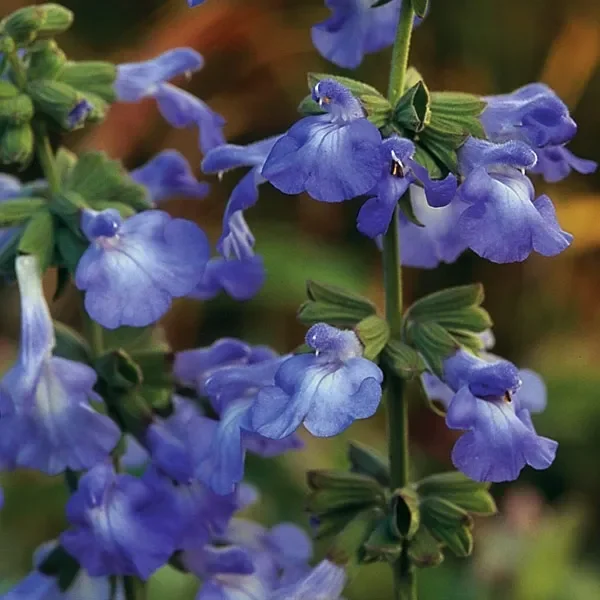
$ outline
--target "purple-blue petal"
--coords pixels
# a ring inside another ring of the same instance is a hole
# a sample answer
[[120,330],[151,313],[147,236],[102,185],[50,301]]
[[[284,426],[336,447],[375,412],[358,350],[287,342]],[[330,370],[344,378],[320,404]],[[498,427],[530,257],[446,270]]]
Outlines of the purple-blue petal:
[[240,167],[262,167],[274,144],[282,137],[278,135],[261,140],[245,146],[230,144],[224,144],[209,151],[203,159],[201,167],[203,172],[207,174],[221,173],[233,169]]
[[564,179],[571,174],[573,170],[582,174],[590,174],[596,171],[598,164],[597,162],[580,158],[574,155],[570,150],[563,146],[549,146],[536,150],[538,160],[536,164],[530,171],[536,174],[541,174],[548,183],[555,183]]

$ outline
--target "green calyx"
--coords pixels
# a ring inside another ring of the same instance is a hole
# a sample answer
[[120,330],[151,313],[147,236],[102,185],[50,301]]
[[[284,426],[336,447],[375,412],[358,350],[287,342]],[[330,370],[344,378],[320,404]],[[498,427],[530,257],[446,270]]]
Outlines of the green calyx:
[[72,25],[74,18],[73,13],[62,5],[51,3],[22,8],[7,16],[0,24],[0,33],[9,36],[20,46],[26,46],[40,39],[54,36],[64,32]]

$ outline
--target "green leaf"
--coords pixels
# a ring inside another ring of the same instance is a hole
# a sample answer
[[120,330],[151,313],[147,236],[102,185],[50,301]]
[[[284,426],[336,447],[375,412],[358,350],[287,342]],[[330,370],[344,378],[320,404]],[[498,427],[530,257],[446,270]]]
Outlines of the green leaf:
[[92,363],[92,351],[84,338],[75,330],[60,322],[53,321],[56,341],[54,350],[54,354],[60,357],[68,359],[76,362],[80,362],[88,365]]
[[12,200],[7,200],[0,203],[0,227],[14,226],[22,223],[34,216],[39,211],[44,210],[47,206],[47,201],[42,198],[20,198]]
[[422,18],[426,16],[428,8],[429,0],[411,0],[414,12],[417,16]]
[[427,366],[419,353],[412,347],[399,340],[392,339],[388,343],[383,352],[383,359],[388,367],[398,376],[403,379],[412,379],[419,376],[427,370]]
[[54,223],[52,215],[48,209],[39,211],[33,215],[25,226],[18,247],[18,252],[24,254],[35,255],[38,260],[38,264],[42,275],[52,263],[54,255]]
[[440,542],[433,537],[429,530],[424,527],[420,527],[415,536],[411,541],[408,547],[408,555],[415,566],[423,568],[428,567],[433,567],[438,565],[442,562],[444,557],[441,548]]
[[56,237],[56,243],[58,251],[58,259],[59,263],[65,266],[71,273],[75,272],[78,264],[81,257],[88,247],[90,245],[71,230],[65,227],[59,227],[55,233]]
[[387,488],[390,484],[390,475],[388,461],[373,449],[356,441],[352,441],[349,445],[348,450],[348,457],[351,464],[351,468],[352,472],[359,473],[371,477]]
[[307,482],[310,489],[315,490],[332,489],[355,490],[363,490],[377,502],[384,493],[382,486],[376,480],[369,476],[351,472],[338,470],[324,469],[322,470],[311,470],[307,472]]
[[420,515],[419,496],[413,489],[406,487],[395,491],[391,501],[392,519],[391,523],[392,531],[399,537],[410,540],[414,537],[420,525]]
[[394,532],[391,524],[389,518],[383,518],[378,522],[373,530],[363,544],[364,555],[364,562],[370,562],[384,560],[389,562],[393,562],[398,559],[402,551],[402,541]]
[[463,510],[472,513],[483,515],[492,515],[498,511],[495,502],[489,491],[489,484],[473,481],[459,472],[449,472],[430,476],[423,479],[416,484],[416,489],[419,495],[423,497],[432,496],[444,499],[454,504]]
[[443,179],[450,171],[446,168],[442,169],[436,159],[427,149],[416,143],[415,149],[414,160],[426,168],[433,179]]
[[309,512],[321,518],[332,512],[354,509],[356,511],[361,511],[367,508],[383,504],[383,498],[370,489],[366,488],[329,488],[316,490],[308,494],[306,501],[306,507]]
[[426,363],[438,377],[442,377],[443,371],[443,360],[449,356],[459,348],[459,344],[450,334],[446,329],[434,322],[412,323],[407,330],[407,339],[414,345],[424,358]]
[[371,315],[358,323],[355,328],[356,333],[364,347],[363,356],[369,360],[375,361],[388,342],[390,334],[389,326],[385,320],[376,315]]
[[[389,120],[391,116],[392,108],[388,100],[374,87],[359,81],[354,80],[350,78],[323,73],[308,73],[308,86],[312,90],[317,83],[324,79],[332,79],[344,85],[355,97],[359,99],[366,113],[367,118],[378,127],[383,127]],[[310,96],[304,99],[300,105],[299,109],[313,111],[319,109],[318,112],[308,112],[302,114],[317,114],[324,111],[320,108],[317,103],[309,102]]]
[[407,342],[415,347],[422,355],[429,366],[437,375],[441,377],[443,360],[461,346],[476,352],[482,349],[482,341],[479,335],[491,327],[492,321],[488,313],[480,305],[484,299],[483,288],[479,283],[447,289],[427,296],[414,303],[405,313],[404,328]]
[[321,322],[342,326],[353,326],[367,317],[374,314],[376,309],[372,303],[358,295],[336,287],[311,281],[307,281],[307,293],[309,300],[300,307],[298,313],[298,319],[306,325],[310,325]]
[[145,210],[151,208],[145,188],[135,183],[119,161],[109,159],[103,152],[87,152],[80,156],[66,183],[67,188],[78,193],[94,208],[107,202],[116,202],[130,206],[136,210]]
[[431,119],[430,101],[430,96],[428,88],[422,80],[420,80],[407,90],[399,100],[393,112],[393,117],[394,123],[402,129],[407,129],[416,133],[420,132],[424,129]]
[[9,81],[5,80],[0,80],[0,100],[3,100],[15,97],[21,93],[19,89],[13,84]]
[[421,517],[423,524],[436,539],[446,545],[456,556],[465,557],[471,554],[473,547],[473,540],[471,530],[473,525],[472,520],[466,512],[457,506],[441,498],[433,497],[427,497],[420,502]]

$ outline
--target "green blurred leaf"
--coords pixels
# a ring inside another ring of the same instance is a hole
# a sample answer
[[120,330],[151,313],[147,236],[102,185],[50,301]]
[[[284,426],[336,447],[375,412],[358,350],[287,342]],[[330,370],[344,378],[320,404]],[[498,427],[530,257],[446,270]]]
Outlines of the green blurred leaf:
[[356,333],[364,347],[363,356],[370,360],[375,361],[389,340],[390,332],[389,326],[384,319],[376,315],[370,315],[358,323],[355,328]]
[[39,211],[44,210],[47,205],[47,201],[42,198],[20,198],[12,200],[5,200],[0,205],[0,227],[12,226],[21,224],[32,217]]
[[18,252],[22,254],[29,254],[37,257],[39,268],[42,274],[51,266],[54,254],[54,223],[52,215],[49,210],[40,210],[32,216],[24,228],[23,233],[19,241]]

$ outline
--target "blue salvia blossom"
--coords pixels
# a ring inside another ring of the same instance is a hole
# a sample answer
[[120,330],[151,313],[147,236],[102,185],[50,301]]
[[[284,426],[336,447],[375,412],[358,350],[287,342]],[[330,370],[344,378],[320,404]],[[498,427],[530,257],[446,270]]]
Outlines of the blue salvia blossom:
[[70,497],[66,509],[67,519],[71,527],[60,536],[60,540],[65,549],[94,577],[110,575],[133,575],[146,579],[155,571],[166,563],[174,551],[181,535],[182,522],[170,494],[160,494],[142,480],[127,474],[116,474],[111,464],[104,463],[96,466],[81,477],[77,491]]
[[428,373],[423,376],[424,389],[429,397],[442,403],[447,409],[446,422],[449,428],[466,431],[455,444],[452,453],[452,460],[455,466],[469,477],[478,481],[501,482],[515,480],[527,464],[536,469],[546,469],[553,461],[556,453],[557,442],[536,434],[531,418],[531,413],[541,412],[546,407],[546,391],[542,381],[533,371],[519,370],[510,362],[488,355],[485,360],[460,349],[444,362],[443,382]]
[[488,138],[495,142],[504,142],[510,140],[521,140],[537,153],[538,160],[530,172],[542,174],[548,183],[562,180],[574,170],[584,174],[592,173],[597,168],[597,163],[576,157],[565,146],[575,135],[577,127],[569,112],[568,108],[552,89],[542,83],[531,83],[509,94],[485,97],[487,106],[481,117]]
[[78,289],[85,292],[85,306],[88,313],[93,319],[109,330],[125,325],[141,327],[155,322],[169,310],[173,298],[186,296],[201,280],[209,254],[209,246],[206,236],[196,224],[190,221],[172,218],[165,212],[157,210],[144,211],[124,220],[116,209],[107,209],[100,212],[89,210],[82,211],[81,229],[91,244],[79,261],[75,275],[75,283]]
[[381,137],[378,128],[368,121],[360,103],[347,88],[333,80],[325,79],[314,85],[312,96],[327,113],[322,115],[305,117],[299,121],[278,140],[269,154],[262,170],[262,175],[273,185],[285,194],[298,194],[305,191],[316,200],[328,202],[339,202],[368,192],[375,186],[381,175],[380,149]]
[[453,263],[467,248],[467,244],[461,239],[458,224],[460,216],[467,206],[456,197],[447,206],[436,208],[429,205],[424,189],[411,184],[410,189],[410,199],[414,215],[422,226],[413,223],[403,213],[399,215],[399,228],[402,247],[402,261],[405,266],[424,268],[435,268],[441,263]]
[[325,437],[337,435],[350,426],[354,420],[371,417],[376,411],[381,398],[382,373],[378,366],[363,357],[363,346],[353,331],[346,331],[321,323],[310,328],[306,336],[306,343],[315,352],[293,356],[284,361],[275,374],[275,385],[262,388],[251,408],[251,425],[255,431],[266,437],[281,439],[291,435],[302,423],[314,436]]
[[151,97],[156,100],[161,113],[170,125],[177,128],[194,126],[198,127],[200,136],[199,141],[200,148],[204,153],[225,142],[222,130],[225,122],[223,118],[208,107],[205,103],[188,92],[168,83],[174,77],[198,71],[203,65],[203,57],[192,48],[178,48],[166,52],[156,58],[143,62],[122,64],[118,66],[115,88],[119,100],[125,102],[135,102]]
[[418,182],[424,187],[427,201],[433,207],[442,207],[448,205],[455,196],[457,187],[456,177],[450,173],[444,180],[432,180],[429,175],[427,169],[414,160],[415,147],[412,141],[395,136],[385,140],[380,147],[382,174],[377,186],[369,195],[373,196],[362,207],[359,213],[357,225],[359,231],[371,237],[377,237],[386,233],[392,218],[394,210],[398,202],[410,185]]
[[226,533],[201,549],[183,552],[182,561],[189,570],[202,578],[203,584],[196,598],[202,600],[241,598],[271,598],[272,593],[283,585],[297,581],[309,571],[308,562],[312,555],[312,544],[304,532],[292,524],[282,523],[269,530],[258,524],[247,520],[234,518],[230,522]]
[[131,171],[130,175],[133,180],[147,189],[150,200],[155,206],[171,196],[182,196],[200,199],[206,196],[209,190],[208,184],[197,180],[184,156],[176,150],[170,149],[161,152],[139,168]]
[[120,440],[120,430],[110,418],[95,411],[89,401],[101,402],[101,398],[93,391],[97,377],[95,371],[86,365],[51,355],[55,344],[53,324],[44,296],[36,259],[32,256],[21,256],[16,259],[16,270],[21,299],[21,338],[17,362],[4,376],[0,384],[0,461],[7,467],[28,467],[53,475],[68,469],[77,470],[88,469],[106,458]]
[[221,256],[210,259],[202,281],[192,293],[192,297],[203,299],[212,298],[223,290],[236,300],[246,300],[255,295],[264,283],[266,275],[262,257],[254,253],[254,238],[244,218],[244,211],[255,205],[258,200],[259,186],[266,181],[261,174],[261,170],[267,157],[280,136],[274,136],[246,146],[226,144],[212,150],[207,154],[202,163],[202,171],[207,174],[216,173],[220,176],[225,172],[238,167],[251,167],[233,189],[224,213],[222,233],[217,243],[217,250]]
[[459,236],[477,254],[493,262],[504,263],[524,260],[534,251],[545,256],[553,256],[565,250],[571,244],[572,236],[561,229],[557,221],[553,204],[545,194],[536,199],[532,183],[522,171],[535,165],[537,156],[524,142],[514,141],[498,144],[470,138],[459,151],[460,172],[466,177],[459,189],[458,194],[461,201],[467,205],[458,220]]
[[114,600],[125,600],[124,590],[121,582],[118,580],[114,595],[111,599],[111,585],[108,577],[91,577],[82,567],[66,592],[61,590],[57,578],[46,575],[37,570],[56,545],[56,542],[47,542],[38,548],[34,555],[34,570],[5,594],[0,595],[0,600]]
[[251,421],[251,410],[261,389],[273,385],[275,380],[275,375],[285,357],[266,357],[265,359],[239,366],[227,366],[212,373],[206,382],[205,391],[219,417],[219,421],[205,419],[202,429],[202,436],[199,435],[195,447],[196,476],[219,494],[230,494],[243,477],[246,450],[269,458],[302,447],[300,440],[292,433],[277,440],[268,439],[253,429]]
[[83,127],[87,118],[93,110],[94,106],[84,99],[77,103],[67,117],[66,126],[71,130],[77,129]]
[[307,575],[296,582],[282,587],[277,590],[270,596],[269,600],[314,600],[320,598],[331,600],[341,600],[343,590],[346,584],[346,575],[344,569],[328,560],[323,560]]
[[401,6],[401,0],[394,0],[382,6],[373,8],[377,0],[326,0],[326,5],[332,13],[330,17],[312,28],[312,41],[317,50],[330,61],[341,67],[353,69],[359,66],[366,54],[376,52],[393,44]]

